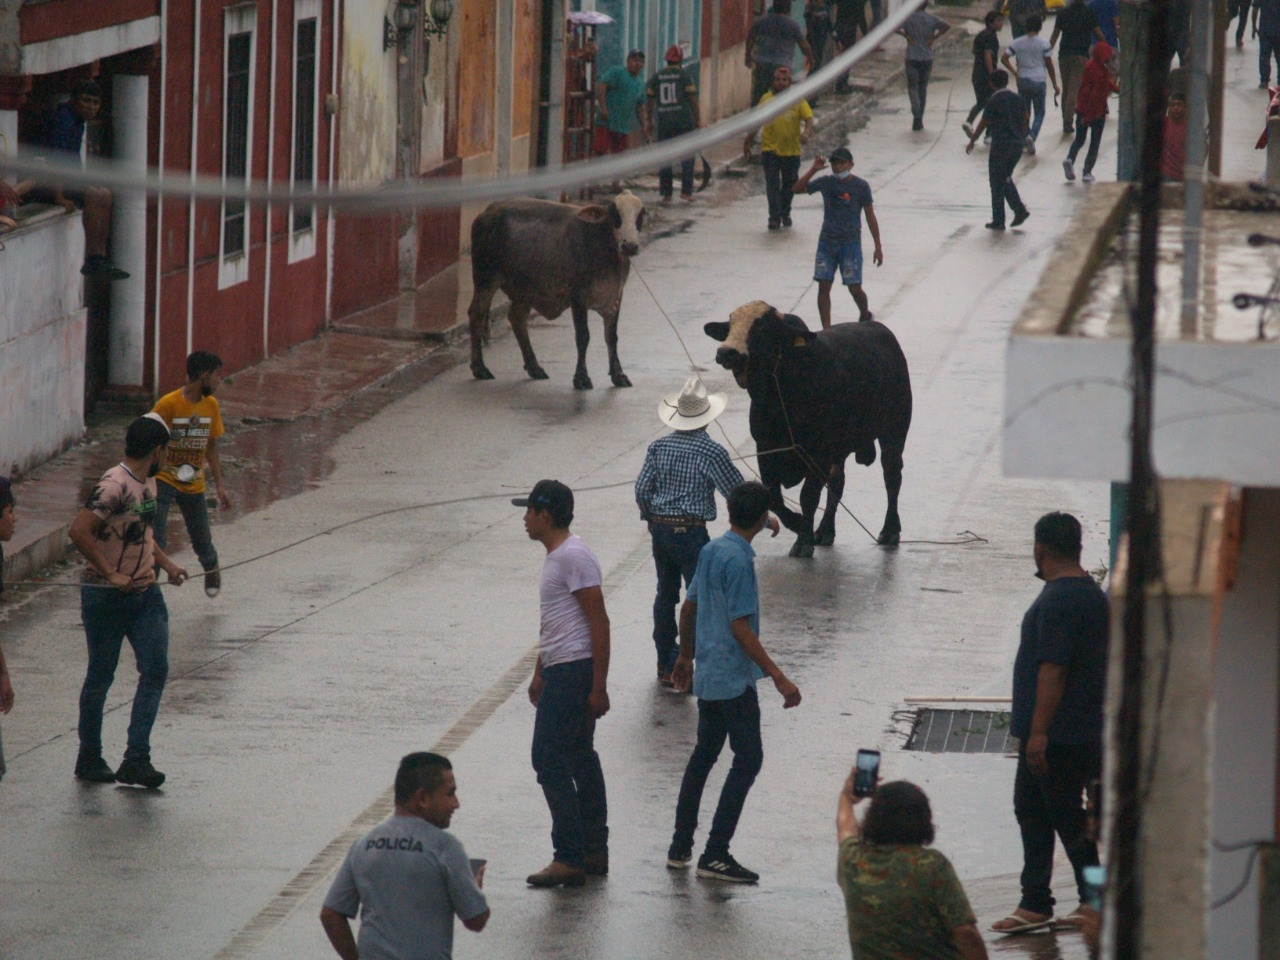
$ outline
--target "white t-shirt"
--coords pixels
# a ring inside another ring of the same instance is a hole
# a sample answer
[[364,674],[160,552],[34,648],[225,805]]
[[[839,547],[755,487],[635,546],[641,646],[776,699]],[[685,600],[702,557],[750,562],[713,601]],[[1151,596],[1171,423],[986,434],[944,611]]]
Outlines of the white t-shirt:
[[1051,54],[1052,46],[1038,34],[1034,36],[1024,35],[1014,40],[1006,51],[1014,56],[1019,80],[1044,82],[1047,78],[1046,57]]
[[540,655],[542,668],[589,658],[592,654],[589,622],[574,592],[584,588],[602,585],[602,572],[597,558],[582,539],[573,535],[545,557],[540,588],[541,608]]

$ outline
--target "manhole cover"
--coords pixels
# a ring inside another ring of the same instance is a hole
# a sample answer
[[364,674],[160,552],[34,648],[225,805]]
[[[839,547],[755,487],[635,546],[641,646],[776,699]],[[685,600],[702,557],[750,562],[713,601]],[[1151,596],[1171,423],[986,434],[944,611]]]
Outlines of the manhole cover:
[[905,746],[907,750],[938,753],[1016,753],[1018,744],[1016,739],[1009,734],[1010,716],[1009,711],[963,710],[922,708],[916,712],[916,717]]

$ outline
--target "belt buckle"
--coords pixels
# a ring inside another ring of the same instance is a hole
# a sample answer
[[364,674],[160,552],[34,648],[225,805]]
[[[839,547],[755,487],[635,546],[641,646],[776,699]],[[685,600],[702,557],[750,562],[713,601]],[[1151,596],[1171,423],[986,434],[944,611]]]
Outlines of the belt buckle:
[[672,527],[672,532],[678,534],[684,533],[688,531],[688,525],[681,525]]

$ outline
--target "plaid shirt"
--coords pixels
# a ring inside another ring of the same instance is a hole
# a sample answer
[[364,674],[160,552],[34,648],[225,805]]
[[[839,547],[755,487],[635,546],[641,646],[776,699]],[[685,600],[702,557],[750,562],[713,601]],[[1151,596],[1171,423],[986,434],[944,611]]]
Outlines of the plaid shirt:
[[708,436],[704,428],[688,431],[677,431],[656,440],[649,446],[644,463],[635,485],[635,495],[643,520],[652,517],[691,517],[706,520],[716,519],[715,488],[725,497],[744,479],[724,448]]

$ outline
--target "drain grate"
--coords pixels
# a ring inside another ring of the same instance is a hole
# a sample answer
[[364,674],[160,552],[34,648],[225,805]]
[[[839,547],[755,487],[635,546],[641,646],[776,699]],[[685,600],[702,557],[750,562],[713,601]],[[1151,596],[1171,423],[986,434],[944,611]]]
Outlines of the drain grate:
[[1008,711],[963,710],[922,708],[918,710],[905,747],[906,750],[936,753],[994,753],[998,754],[1017,753],[1018,740],[1009,734],[1010,715]]

